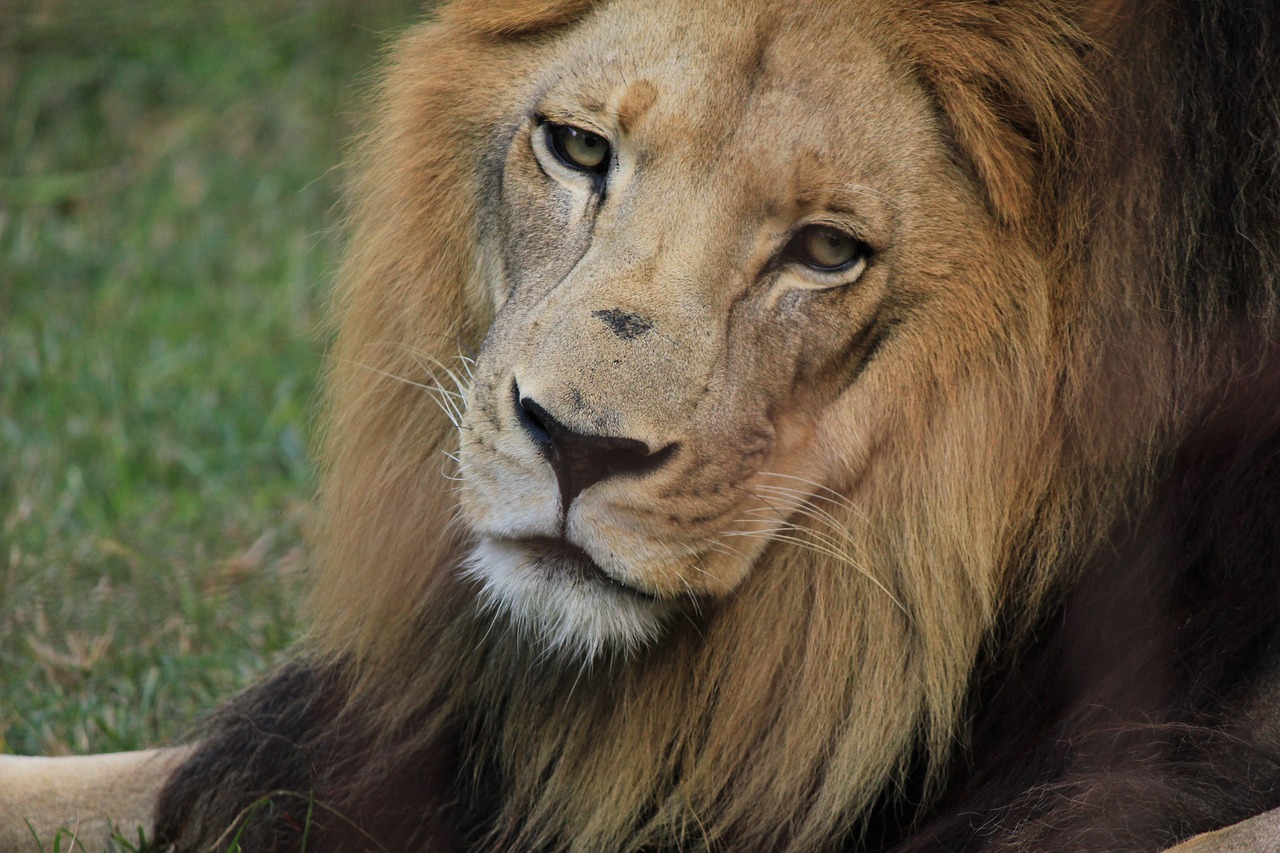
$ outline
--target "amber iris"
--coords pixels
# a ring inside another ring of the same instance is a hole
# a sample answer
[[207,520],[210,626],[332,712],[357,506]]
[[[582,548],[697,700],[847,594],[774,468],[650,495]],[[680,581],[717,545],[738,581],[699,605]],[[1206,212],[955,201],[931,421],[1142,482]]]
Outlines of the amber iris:
[[812,225],[801,230],[791,241],[790,253],[795,260],[818,271],[829,272],[844,270],[852,266],[867,255],[866,245],[850,235],[830,226]]
[[570,125],[546,123],[545,130],[547,146],[561,163],[571,169],[589,174],[601,174],[608,168],[610,148],[608,141],[598,134]]

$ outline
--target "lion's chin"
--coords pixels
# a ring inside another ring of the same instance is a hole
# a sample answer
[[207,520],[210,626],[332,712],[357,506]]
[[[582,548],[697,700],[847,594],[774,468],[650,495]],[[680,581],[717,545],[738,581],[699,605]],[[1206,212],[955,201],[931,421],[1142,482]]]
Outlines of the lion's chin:
[[480,584],[483,608],[506,617],[522,642],[533,642],[550,654],[589,661],[608,653],[630,653],[656,640],[673,605],[623,583],[604,572],[585,552],[568,542],[547,538],[510,539],[485,537],[476,547],[464,568],[465,575]]

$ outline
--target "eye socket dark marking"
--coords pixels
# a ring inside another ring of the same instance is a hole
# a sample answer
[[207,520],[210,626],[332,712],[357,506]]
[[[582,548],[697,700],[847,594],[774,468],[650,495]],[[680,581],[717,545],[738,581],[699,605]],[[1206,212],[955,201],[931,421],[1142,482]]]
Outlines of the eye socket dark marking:
[[609,143],[603,136],[572,125],[554,123],[549,121],[544,123],[542,129],[547,147],[560,163],[572,170],[595,176],[603,175],[608,169],[611,161],[611,151]]

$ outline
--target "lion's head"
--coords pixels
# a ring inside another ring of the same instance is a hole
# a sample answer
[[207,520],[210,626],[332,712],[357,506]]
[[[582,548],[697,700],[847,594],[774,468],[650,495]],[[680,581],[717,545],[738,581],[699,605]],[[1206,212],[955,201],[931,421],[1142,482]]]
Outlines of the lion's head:
[[[694,836],[805,844],[841,830],[915,759],[935,772],[947,761],[973,662],[1014,587],[1028,612],[1077,532],[1054,519],[1102,511],[1127,480],[1108,449],[1072,433],[1089,403],[1066,380],[1074,353],[1125,326],[1131,346],[1159,328],[1117,322],[1056,248],[1054,167],[1082,96],[1084,39],[1068,16],[1040,3],[721,2],[543,0],[504,4],[457,2],[401,43],[382,93],[383,112],[366,145],[331,379],[322,574],[315,603],[319,647],[356,661],[393,721],[462,720],[477,764],[497,767],[506,791],[495,832],[529,842],[573,838],[586,849],[618,849]],[[1115,474],[1111,487],[1087,491],[1098,470]]]
[[[1046,272],[958,158],[931,94],[880,22],[853,4],[727,14],[728,5],[674,3],[639,18],[623,4],[608,5],[573,29],[504,89],[505,110],[474,154],[485,172],[477,193],[477,306],[492,318],[462,397],[459,468],[462,519],[477,542],[467,568],[486,598],[543,644],[592,653],[651,641],[674,613],[728,597],[756,570],[770,544],[795,540],[845,563],[852,595],[903,609],[901,581],[862,541],[879,537],[894,550],[921,534],[892,519],[922,489],[946,488],[990,519],[1010,514],[1010,480],[1023,476],[1004,459],[953,459],[957,445],[1022,444],[1043,430],[1042,413],[1014,403],[1043,397],[1049,324]],[[996,554],[972,552],[961,582],[985,598]],[[975,550],[968,531],[963,543],[930,540],[953,554]]]

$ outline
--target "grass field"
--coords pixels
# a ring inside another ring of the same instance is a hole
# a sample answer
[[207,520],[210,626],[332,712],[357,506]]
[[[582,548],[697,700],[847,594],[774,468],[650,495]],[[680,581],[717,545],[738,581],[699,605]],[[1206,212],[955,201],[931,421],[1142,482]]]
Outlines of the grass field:
[[380,44],[415,15],[413,2],[306,0],[0,0],[0,752],[53,754],[135,748],[175,739],[201,713],[269,667],[295,635],[297,592],[307,561],[301,538],[311,489],[307,452],[323,340],[319,328],[327,281],[336,256],[334,168],[358,110],[359,76],[373,64]]

